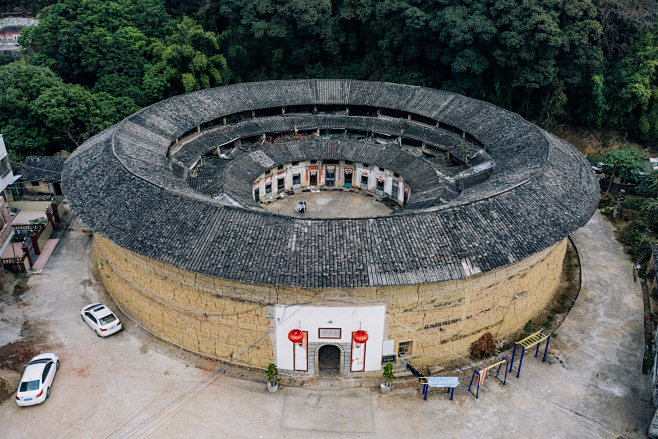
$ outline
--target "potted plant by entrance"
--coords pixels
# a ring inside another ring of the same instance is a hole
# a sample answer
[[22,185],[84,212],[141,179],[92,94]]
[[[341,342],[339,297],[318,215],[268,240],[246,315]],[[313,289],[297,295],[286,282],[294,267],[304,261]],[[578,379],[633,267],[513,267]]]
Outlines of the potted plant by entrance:
[[391,382],[393,378],[393,363],[388,363],[384,365],[382,370],[382,374],[384,381],[380,383],[380,391],[385,394],[390,392],[391,386]]
[[267,381],[267,388],[268,392],[275,392],[278,390],[278,386],[280,379],[278,375],[278,368],[274,363],[270,363],[266,369]]

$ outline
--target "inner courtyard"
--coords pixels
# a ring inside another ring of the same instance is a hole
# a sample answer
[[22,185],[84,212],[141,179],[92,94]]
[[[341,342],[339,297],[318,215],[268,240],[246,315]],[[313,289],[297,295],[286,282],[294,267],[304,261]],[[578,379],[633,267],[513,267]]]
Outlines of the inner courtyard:
[[[387,215],[397,209],[397,204],[388,198],[357,190],[339,188],[327,189],[313,189],[296,190],[291,194],[282,194],[280,198],[272,198],[261,206],[272,213],[302,218],[355,218]],[[307,207],[303,214],[298,213],[295,208],[300,201],[304,201]]]

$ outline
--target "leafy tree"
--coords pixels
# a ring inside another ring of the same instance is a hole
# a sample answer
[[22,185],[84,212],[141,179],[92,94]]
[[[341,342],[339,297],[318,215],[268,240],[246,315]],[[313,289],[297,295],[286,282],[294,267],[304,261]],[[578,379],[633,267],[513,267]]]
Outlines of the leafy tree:
[[125,116],[139,109],[130,98],[116,98],[104,92],[94,94],[79,85],[65,84],[59,84],[45,90],[30,106],[31,111],[38,116],[46,127],[66,137],[74,147],[79,146],[84,140],[108,127]]
[[615,74],[610,101],[612,104],[608,119],[614,127],[627,130],[643,140],[658,140],[658,34],[646,34],[634,44],[629,54],[619,62]]
[[15,61],[15,59],[12,55],[6,54],[0,54],[0,65],[3,65],[11,63],[11,62]]
[[658,171],[653,170],[651,173],[647,174],[640,178],[640,182],[636,188],[636,191],[642,196],[654,198],[658,198]]
[[647,198],[642,204],[642,210],[646,212],[647,216],[648,226],[654,231],[658,230],[658,198]]
[[203,24],[218,32],[226,29],[227,57],[239,81],[306,76],[345,77],[409,83],[445,88],[488,100],[549,124],[568,114],[569,101],[578,97],[579,86],[597,74],[602,55],[597,43],[601,30],[592,0],[575,0],[567,3],[548,0],[521,2],[510,0],[461,2],[454,0],[385,0],[380,2],[344,0],[333,1],[283,0],[275,3],[270,0],[216,0],[203,11]]
[[12,0],[0,0],[0,11],[4,11],[15,12],[22,11],[23,9],[27,9],[26,13],[26,17],[30,15],[35,16],[37,12],[46,6],[51,4],[56,3],[56,0],[18,0],[20,1]]
[[116,98],[106,93],[93,93],[79,85],[66,84],[48,68],[28,65],[22,62],[16,62],[0,67],[0,130],[4,135],[10,150],[17,159],[30,155],[42,155],[64,149],[72,150],[89,137],[139,109],[130,98]]
[[45,154],[47,146],[52,145],[49,131],[34,114],[31,110],[30,104],[37,99],[41,91],[62,83],[62,82],[53,72],[46,68],[27,65],[21,62],[15,62],[0,67],[0,130],[4,135],[7,145],[17,158],[29,155],[41,155]]
[[27,28],[22,32],[18,43],[26,47],[32,63],[48,67],[62,77],[66,82],[77,83],[97,91],[106,91],[119,96],[128,96],[143,105],[148,103],[140,89],[141,81],[148,61],[146,55],[148,47],[158,36],[169,33],[173,26],[173,20],[165,11],[162,0],[142,0],[135,2],[128,0],[62,0],[43,12],[39,26]]
[[[33,64],[50,68],[67,83],[81,85],[95,95],[105,92],[119,99],[127,109],[132,99],[139,107],[169,96],[223,84],[228,82],[301,77],[355,78],[415,84],[451,90],[493,102],[548,127],[565,120],[591,127],[617,129],[652,145],[658,138],[658,15],[654,0],[529,0],[522,2],[511,0],[313,0],[141,0],[137,3],[130,0],[24,0],[22,4],[42,9],[40,26],[23,29],[20,41]],[[5,130],[24,134],[31,143],[25,147],[40,149],[44,138],[34,126],[16,119]],[[65,94],[79,104],[83,93],[69,88]],[[178,22],[169,15],[193,14],[201,25],[186,16]],[[40,112],[39,123],[53,119]],[[61,131],[67,142],[77,143]]]
[[644,169],[644,161],[647,159],[642,151],[634,148],[627,148],[623,149],[609,151],[603,158],[603,162],[606,166],[611,168],[610,174],[611,174],[610,182],[605,194],[609,193],[613,181],[615,177],[619,177],[625,180],[633,178],[636,174]]
[[201,9],[205,4],[207,0],[165,0],[165,6],[168,12],[173,16],[191,15],[195,13]]
[[658,26],[658,11],[655,0],[600,0],[597,4],[598,14],[598,19],[601,24],[602,32],[600,43],[607,60],[615,62],[628,54],[629,41],[648,32],[655,31]]
[[151,45],[150,50],[153,56],[153,63],[148,69],[144,76],[143,85],[150,99],[157,100],[178,94],[185,93],[216,86],[227,84],[230,77],[230,73],[225,57],[218,53],[219,47],[219,37],[214,33],[206,31],[191,18],[184,17],[174,33],[161,40],[157,40]]
[[572,94],[579,103],[575,110],[575,119],[589,126],[597,128],[602,128],[606,120],[610,107],[606,95],[606,84],[604,75],[600,74],[596,74],[591,77],[589,81],[581,84],[580,91],[574,91]]

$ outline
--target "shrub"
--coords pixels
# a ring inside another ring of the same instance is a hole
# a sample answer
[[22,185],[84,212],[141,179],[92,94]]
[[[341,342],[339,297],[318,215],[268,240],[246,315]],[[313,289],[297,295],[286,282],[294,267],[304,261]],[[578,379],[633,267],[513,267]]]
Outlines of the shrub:
[[546,318],[546,320],[542,326],[546,329],[550,329],[551,328],[553,324],[554,316],[555,315],[551,314]]
[[393,364],[391,363],[386,363],[383,368],[382,371],[382,376],[386,382],[389,382],[393,380]]
[[644,201],[636,198],[625,198],[623,202],[623,208],[637,211],[642,210],[644,203]]
[[266,370],[267,380],[271,385],[273,385],[277,384],[280,380],[279,376],[278,375],[278,370],[277,366],[273,363],[270,363],[267,368]]
[[614,206],[609,206],[607,207],[606,207],[599,209],[600,213],[605,216],[609,219],[612,219],[614,212]]
[[608,207],[612,207],[614,208],[616,201],[614,197],[612,195],[608,194],[603,194],[600,198],[599,205],[599,209],[603,209]]
[[477,359],[490,357],[493,353],[494,347],[493,335],[488,332],[483,334],[480,338],[471,344],[471,356]]
[[620,239],[627,247],[629,254],[635,259],[644,254],[651,246],[651,237],[645,222],[640,220],[634,220],[620,231]]

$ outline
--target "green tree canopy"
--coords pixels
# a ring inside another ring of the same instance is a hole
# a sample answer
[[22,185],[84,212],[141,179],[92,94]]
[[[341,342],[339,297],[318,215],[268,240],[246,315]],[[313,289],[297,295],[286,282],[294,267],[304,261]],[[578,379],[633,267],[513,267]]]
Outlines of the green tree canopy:
[[174,95],[227,84],[230,77],[230,72],[224,56],[218,53],[219,49],[219,37],[213,33],[205,30],[191,18],[184,17],[174,33],[161,40],[157,40],[149,47],[154,61],[144,75],[143,85],[150,99],[157,100]]
[[223,0],[211,2],[202,16],[206,26],[217,31],[227,30],[228,60],[239,81],[306,76],[345,77],[409,83],[445,88],[488,100],[548,123],[569,110],[569,100],[582,82],[589,81],[600,65],[602,53],[597,44],[601,29],[592,0],[574,0],[568,3],[552,0],[534,0],[529,2],[476,0],[467,2],[447,0],[322,1],[294,0]]
[[142,0],[135,2],[128,0],[63,0],[43,11],[39,26],[28,28],[21,33],[20,44],[27,48],[32,63],[50,68],[68,82],[77,83],[97,91],[106,91],[116,96],[128,96],[143,106],[148,103],[140,88],[147,62],[146,55],[148,47],[158,36],[168,34],[173,29],[174,21],[167,13],[161,0]]
[[658,34],[648,33],[634,43],[627,56],[620,61],[614,75],[611,97],[609,99],[612,104],[610,114],[608,118],[613,125],[619,128],[627,130],[643,140],[658,139]]
[[640,181],[636,189],[639,194],[646,197],[658,198],[658,171],[654,170],[640,178]]
[[29,155],[42,155],[63,149],[74,150],[82,141],[139,109],[130,98],[117,98],[105,93],[93,93],[81,86],[65,83],[48,68],[28,65],[22,62],[16,62],[0,67],[0,130],[4,135],[8,147],[15,157],[19,158]]
[[31,112],[30,104],[37,99],[41,91],[63,83],[53,72],[46,68],[31,66],[19,62],[15,62],[0,67],[0,130],[4,135],[8,148],[17,157],[23,157],[29,155],[45,155],[47,145],[51,144],[49,131],[37,117]]
[[626,180],[633,178],[641,171],[645,169],[645,164],[646,156],[641,150],[633,148],[625,148],[623,149],[609,151],[603,158],[603,162],[607,167],[611,168],[611,181],[606,193],[609,191],[612,181],[616,176]]
[[[390,81],[441,88],[482,99],[512,110],[548,128],[557,122],[566,121],[597,128],[619,130],[652,146],[658,139],[658,17],[654,0],[528,0],[521,2],[510,0],[312,0],[139,0],[47,0],[27,2],[38,7],[54,3],[42,10],[40,26],[23,29],[20,41],[33,64],[50,68],[67,83],[79,84],[94,93],[106,92],[117,98],[128,97],[141,106],[171,95],[239,81],[312,77],[334,77]],[[191,18],[175,19],[169,15],[193,14],[201,26]]]
[[104,92],[94,94],[78,84],[58,84],[43,91],[34,102],[30,103],[30,108],[34,115],[40,118],[46,127],[66,137],[71,144],[77,148],[84,140],[108,127],[125,116],[139,109],[130,98],[116,98]]

